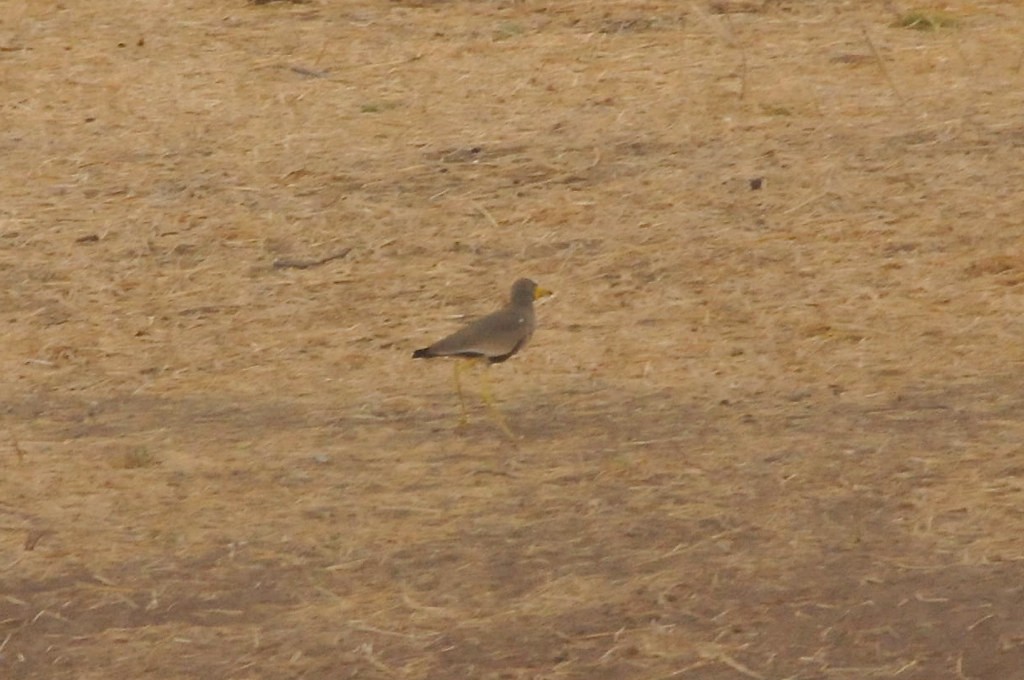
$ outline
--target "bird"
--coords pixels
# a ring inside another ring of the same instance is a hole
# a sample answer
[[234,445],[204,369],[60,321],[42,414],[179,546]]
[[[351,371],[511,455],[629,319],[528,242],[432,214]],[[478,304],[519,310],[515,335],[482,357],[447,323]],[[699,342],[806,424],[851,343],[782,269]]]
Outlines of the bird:
[[[450,357],[479,361],[489,365],[506,361],[525,347],[534,333],[536,326],[534,307],[535,301],[553,294],[550,290],[542,287],[529,278],[520,278],[513,284],[507,304],[500,309],[476,320],[427,347],[415,350],[411,356],[415,359]],[[515,438],[495,405],[484,372],[481,376],[481,395],[501,428],[510,438]],[[461,424],[467,423],[466,407],[460,379],[462,361],[456,361],[454,375],[462,413]]]

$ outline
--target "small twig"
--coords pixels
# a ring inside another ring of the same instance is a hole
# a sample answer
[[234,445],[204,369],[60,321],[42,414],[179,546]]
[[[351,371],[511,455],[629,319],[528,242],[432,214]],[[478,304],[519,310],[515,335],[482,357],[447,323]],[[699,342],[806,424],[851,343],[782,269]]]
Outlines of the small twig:
[[437,632],[431,632],[416,634],[412,634],[383,629],[364,624],[360,621],[350,621],[347,625],[354,630],[407,639],[427,639],[441,635]]
[[297,65],[293,65],[288,68],[293,72],[306,77],[317,78],[325,78],[330,73],[325,70],[317,70]]
[[957,660],[956,669],[957,677],[963,680],[974,680],[969,676],[965,675],[963,671],[963,655],[962,651]]
[[30,551],[34,550],[36,546],[42,538],[52,533],[52,531],[47,529],[31,529],[27,532],[23,548],[26,551]]
[[881,56],[870,37],[866,27],[861,24],[861,32],[879,67],[883,75],[889,84],[892,90],[901,103],[905,105],[906,101],[905,97],[901,93],[884,62]]
[[476,469],[470,474],[477,475],[489,475],[506,477],[513,479],[517,479],[518,475],[507,471],[490,469]]
[[274,269],[293,268],[306,269],[322,265],[332,261],[345,257],[352,249],[352,247],[348,247],[338,252],[323,258],[312,260],[280,259],[275,260],[272,265]]
[[918,665],[918,659],[912,659],[912,660],[903,665],[903,666],[894,672],[893,675],[897,675],[901,674],[905,671]]
[[472,203],[473,207],[485,217],[491,224],[495,229],[500,230],[501,226],[494,217],[485,207],[474,201]]
[[783,215],[787,215],[795,212],[807,206],[828,195],[829,191],[825,191],[817,192],[804,200],[788,208],[782,212]]
[[700,668],[707,666],[709,662],[705,660],[700,660],[696,662],[675,671],[666,676],[662,676],[667,680],[669,678],[674,678]]
[[994,617],[994,614],[989,614],[969,625],[966,629],[967,631],[971,631],[975,629],[979,625],[984,622]]

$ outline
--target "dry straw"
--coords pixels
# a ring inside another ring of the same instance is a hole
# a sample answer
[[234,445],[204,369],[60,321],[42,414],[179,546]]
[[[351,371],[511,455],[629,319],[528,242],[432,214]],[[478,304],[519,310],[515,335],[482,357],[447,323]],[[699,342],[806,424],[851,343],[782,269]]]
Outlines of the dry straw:
[[[1023,666],[1014,637],[1020,609],[1021,345],[1021,13],[1014,2],[946,3],[956,25],[925,31],[892,25],[895,16],[872,3],[487,2],[121,3],[10,3],[1,28],[0,323],[0,424],[0,677],[80,678],[99,668],[105,677],[687,678],[1011,677]],[[559,291],[540,311],[531,350],[501,368],[500,406],[523,440],[513,453],[485,420],[453,433],[447,374],[414,368],[408,352],[454,325],[438,312],[469,313],[521,274]]]

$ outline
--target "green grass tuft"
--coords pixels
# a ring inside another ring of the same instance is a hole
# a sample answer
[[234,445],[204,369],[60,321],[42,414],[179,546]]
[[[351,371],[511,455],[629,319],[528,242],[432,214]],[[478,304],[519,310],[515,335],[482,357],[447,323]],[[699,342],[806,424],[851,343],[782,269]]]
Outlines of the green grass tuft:
[[932,31],[947,28],[952,28],[958,25],[957,19],[947,14],[940,12],[927,12],[919,10],[915,10],[904,14],[897,18],[894,25],[898,27],[924,31]]

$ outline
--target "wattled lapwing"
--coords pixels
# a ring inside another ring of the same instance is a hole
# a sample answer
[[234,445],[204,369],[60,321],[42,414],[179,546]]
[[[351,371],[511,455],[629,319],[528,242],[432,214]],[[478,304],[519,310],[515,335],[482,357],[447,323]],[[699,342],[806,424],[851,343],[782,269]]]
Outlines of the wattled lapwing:
[[[513,283],[509,301],[504,307],[472,322],[448,336],[429,346],[415,351],[412,356],[418,358],[452,357],[480,361],[489,364],[504,362],[524,348],[532,336],[536,326],[534,302],[553,293],[539,286],[530,279],[522,278]],[[481,395],[504,432],[512,438],[512,434],[494,403],[484,372],[481,378]],[[465,402],[461,386],[460,375],[462,361],[456,361],[454,375],[460,402],[463,425],[467,419]]]

